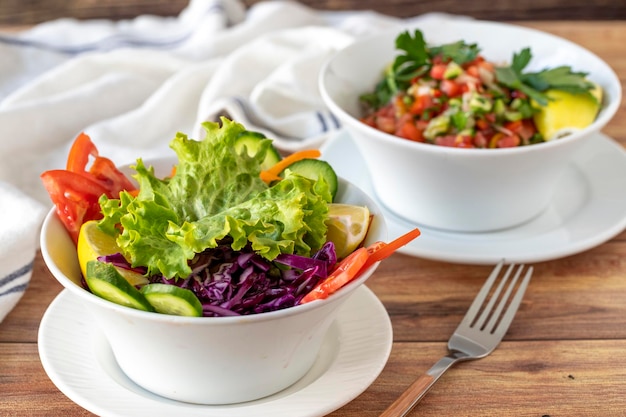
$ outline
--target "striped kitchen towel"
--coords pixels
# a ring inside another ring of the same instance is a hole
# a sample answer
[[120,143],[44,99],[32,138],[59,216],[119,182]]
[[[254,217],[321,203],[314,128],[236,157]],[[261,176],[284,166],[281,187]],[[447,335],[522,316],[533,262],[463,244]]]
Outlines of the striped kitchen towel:
[[1,233],[0,244],[0,322],[8,314],[21,298],[27,288],[32,272],[33,262],[38,246],[37,242],[40,227],[44,214],[44,210],[41,204],[26,196],[13,186],[0,182],[0,194],[2,198],[0,202],[0,229]]

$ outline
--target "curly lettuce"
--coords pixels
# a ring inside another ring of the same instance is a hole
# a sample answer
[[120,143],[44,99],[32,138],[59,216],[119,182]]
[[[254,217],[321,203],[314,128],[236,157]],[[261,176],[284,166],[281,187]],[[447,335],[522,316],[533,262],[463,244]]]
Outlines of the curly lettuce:
[[315,181],[290,173],[282,180],[270,187],[260,179],[261,163],[271,145],[271,140],[263,141],[257,153],[251,156],[247,152],[237,153],[233,142],[246,130],[242,125],[223,118],[221,124],[206,122],[203,126],[207,132],[205,140],[196,141],[179,132],[170,145],[178,157],[175,173],[171,178],[157,178],[152,167],[146,167],[141,159],[137,160],[134,177],[140,186],[137,196],[122,191],[118,200],[101,197],[100,204],[104,217],[100,223],[102,229],[117,236],[117,242],[127,260],[134,266],[145,266],[150,274],[160,274],[168,278],[187,277],[192,271],[187,263],[198,253],[217,246],[221,240],[229,236],[233,250],[238,250],[250,244],[255,252],[270,260],[281,254],[294,254],[309,256],[325,243],[326,221],[331,194],[324,181]]

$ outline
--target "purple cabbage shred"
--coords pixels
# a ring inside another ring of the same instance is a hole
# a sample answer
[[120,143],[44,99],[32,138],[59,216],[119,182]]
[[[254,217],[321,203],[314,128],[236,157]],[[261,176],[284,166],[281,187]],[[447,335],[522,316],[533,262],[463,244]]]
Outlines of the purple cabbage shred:
[[[334,245],[329,241],[310,258],[298,255],[281,254],[273,261],[269,261],[256,254],[248,247],[240,251],[234,251],[227,242],[216,247],[197,254],[190,264],[193,273],[184,279],[178,278],[169,279],[163,276],[148,277],[151,282],[159,282],[186,288],[194,292],[202,304],[204,315],[210,317],[247,315],[273,311],[291,307],[297,305],[303,297],[325,278],[337,261]],[[120,253],[97,258],[103,262],[109,262],[119,267],[145,274],[146,268],[133,268]]]

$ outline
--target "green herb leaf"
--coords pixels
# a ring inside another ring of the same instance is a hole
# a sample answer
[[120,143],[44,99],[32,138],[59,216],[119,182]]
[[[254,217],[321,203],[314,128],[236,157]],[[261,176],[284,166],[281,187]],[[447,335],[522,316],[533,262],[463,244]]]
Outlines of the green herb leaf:
[[530,62],[532,55],[529,48],[525,48],[519,53],[515,53],[510,66],[498,67],[495,70],[498,81],[510,88],[521,91],[541,105],[547,105],[549,98],[543,93],[549,89],[555,89],[573,93],[587,93],[591,95],[590,90],[595,86],[585,78],[587,74],[582,72],[573,72],[570,66],[562,66],[550,69],[546,69],[541,71],[524,73],[523,71]]
[[474,60],[479,54],[480,50],[477,44],[468,44],[461,40],[456,42],[435,47],[429,49],[430,57],[440,55],[443,57],[444,61],[451,60],[460,65]]

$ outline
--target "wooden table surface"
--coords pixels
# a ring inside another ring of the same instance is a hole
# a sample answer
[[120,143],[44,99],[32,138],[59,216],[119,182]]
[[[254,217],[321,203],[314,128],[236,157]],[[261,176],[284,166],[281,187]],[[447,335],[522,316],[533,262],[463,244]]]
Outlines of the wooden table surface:
[[[535,264],[535,273],[519,311],[504,341],[494,353],[482,360],[462,363],[445,374],[411,416],[552,416],[624,416],[626,412],[626,234],[622,232],[611,240],[586,252],[560,259]],[[416,258],[398,254],[385,261],[367,283],[388,309],[394,329],[393,347],[388,363],[379,377],[367,390],[347,405],[332,413],[331,417],[358,417],[377,416],[419,375],[446,353],[446,341],[462,317],[491,268],[486,266],[459,265]],[[21,301],[0,326],[0,416],[82,416],[93,415],[68,399],[48,378],[39,360],[37,338],[39,323],[47,307],[61,289],[38,256],[35,263],[32,282]],[[614,69],[624,84],[626,80],[626,21],[597,22],[521,22],[521,24],[556,34],[583,45],[607,61]],[[626,145],[626,106],[622,103],[620,110],[604,132],[622,145]]]

